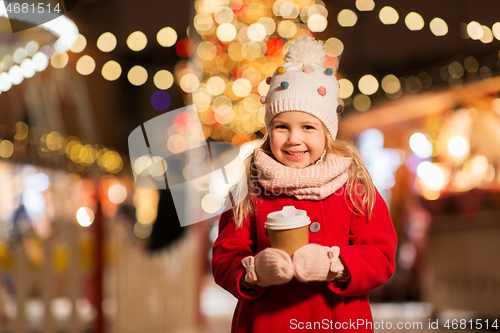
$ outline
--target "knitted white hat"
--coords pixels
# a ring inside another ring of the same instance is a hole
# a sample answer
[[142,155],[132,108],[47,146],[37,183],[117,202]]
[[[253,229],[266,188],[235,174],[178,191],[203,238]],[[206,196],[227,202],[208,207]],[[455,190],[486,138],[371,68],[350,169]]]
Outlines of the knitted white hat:
[[343,108],[338,104],[339,86],[331,68],[324,69],[325,53],[323,41],[317,41],[308,36],[303,38],[299,37],[290,47],[284,58],[286,62],[277,69],[272,78],[270,76],[266,81],[270,86],[267,96],[261,98],[261,102],[266,103],[265,110],[265,123],[268,134],[270,130],[270,125],[273,118],[280,113],[288,111],[303,111],[316,117],[325,125],[333,139],[337,138],[338,120],[337,112]]

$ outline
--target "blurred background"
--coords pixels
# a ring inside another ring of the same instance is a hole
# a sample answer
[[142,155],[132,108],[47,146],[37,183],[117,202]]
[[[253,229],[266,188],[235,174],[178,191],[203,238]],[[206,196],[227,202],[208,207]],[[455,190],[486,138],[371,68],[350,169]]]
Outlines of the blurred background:
[[[202,0],[174,1],[82,0],[61,2],[44,1],[45,8],[67,14],[45,24],[28,29],[29,23],[7,18],[8,1],[0,1],[0,332],[228,332],[235,298],[214,284],[210,271],[211,245],[217,235],[217,217],[181,228],[169,189],[137,187],[134,175],[145,173],[153,179],[163,178],[165,170],[150,167],[164,157],[146,155],[130,160],[127,137],[134,129],[168,111],[195,104],[206,142],[231,142],[249,151],[264,134],[264,108],[259,99],[269,89],[265,81],[281,63],[290,43],[307,34],[325,41],[327,56],[325,66],[332,68],[340,83],[340,97],[345,109],[340,118],[339,136],[358,145],[376,185],[387,202],[399,239],[396,272],[390,281],[370,294],[375,320],[418,322],[439,321],[441,327],[448,320],[467,324],[459,329],[474,330],[478,319],[484,329],[498,329],[500,310],[500,22],[497,0],[398,1],[394,0]],[[167,154],[183,154],[193,119],[181,113],[165,131],[164,144]],[[196,187],[202,202],[185,200],[184,211],[202,210],[215,215],[221,212],[221,199],[211,185],[210,175],[199,178]]]

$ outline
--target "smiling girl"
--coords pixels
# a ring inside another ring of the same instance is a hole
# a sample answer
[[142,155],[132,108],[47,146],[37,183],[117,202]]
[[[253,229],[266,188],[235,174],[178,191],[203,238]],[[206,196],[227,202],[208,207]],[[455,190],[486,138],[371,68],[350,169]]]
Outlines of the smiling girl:
[[[375,188],[360,156],[352,145],[336,140],[338,124],[338,83],[330,68],[323,69],[325,54],[322,42],[308,38],[300,38],[290,47],[283,64],[268,81],[270,88],[267,96],[260,100],[266,104],[265,122],[267,134],[262,145],[247,160],[247,181],[248,195],[233,210],[223,213],[219,222],[219,235],[213,246],[212,271],[216,282],[238,299],[231,332],[292,332],[300,328],[296,323],[327,323],[331,324],[307,327],[309,332],[333,332],[340,331],[373,332],[373,321],[368,300],[368,292],[386,282],[395,270],[396,235],[385,203]],[[312,222],[309,227],[309,244],[298,249],[291,257],[284,251],[271,247],[265,224],[268,214],[280,210],[287,205],[306,211]],[[354,321],[366,323],[362,327],[349,325]]]

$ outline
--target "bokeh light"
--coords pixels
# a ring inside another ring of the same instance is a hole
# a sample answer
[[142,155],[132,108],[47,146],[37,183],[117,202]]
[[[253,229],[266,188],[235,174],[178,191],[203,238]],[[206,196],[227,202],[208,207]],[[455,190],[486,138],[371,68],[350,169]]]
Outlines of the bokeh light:
[[120,204],[124,202],[126,200],[127,196],[127,191],[125,187],[119,184],[115,184],[108,189],[108,197],[111,202],[116,204]]
[[478,62],[474,57],[470,56],[464,60],[464,65],[466,70],[470,73],[474,73],[478,71],[479,70],[479,66]]
[[174,154],[182,153],[186,148],[187,147],[187,143],[185,137],[179,134],[174,134],[169,137],[167,141],[167,146],[170,151]]
[[353,11],[348,9],[343,9],[345,10],[340,11],[337,17],[337,20],[340,26],[345,27],[351,27],[355,25],[357,21],[357,15]]
[[142,85],[147,81],[148,75],[148,74],[145,68],[141,66],[137,65],[136,65],[129,70],[127,77],[130,83],[136,86],[138,86]]
[[491,32],[490,28],[484,25],[482,25],[483,32],[483,36],[480,39],[480,41],[486,44],[492,42],[494,38],[493,37],[492,30]]
[[271,35],[275,32],[276,28],[276,24],[274,20],[272,18],[268,17],[263,17],[258,20],[258,23],[262,24],[266,29],[266,33],[267,35]]
[[22,61],[26,59],[27,55],[26,50],[23,48],[17,48],[13,55],[13,59],[16,63],[20,64]]
[[471,21],[467,26],[467,33],[471,39],[476,40],[478,40],[482,38],[484,34],[484,32],[483,28],[478,22],[474,21]]
[[409,140],[409,144],[411,149],[415,154],[417,156],[421,158],[427,158],[431,157],[433,150],[431,142],[428,139],[424,134],[420,133],[414,133],[410,138]]
[[364,112],[370,109],[371,105],[371,100],[368,96],[361,94],[359,94],[355,96],[353,100],[353,104],[356,110],[361,111],[359,112]]
[[454,156],[458,157],[462,156],[467,153],[468,146],[467,141],[464,137],[460,136],[456,136],[452,138],[451,138],[448,144],[448,148],[450,153]]
[[101,73],[104,78],[109,81],[113,81],[118,79],[121,75],[122,71],[120,64],[113,60],[109,60],[111,61],[106,62],[102,68]]
[[65,67],[67,65],[69,58],[66,52],[61,52],[57,51],[53,53],[50,60],[51,64],[54,68],[61,69]]
[[90,208],[86,207],[83,207],[79,208],[76,214],[77,221],[81,226],[85,227],[89,227],[93,222],[95,217],[94,213]]
[[166,70],[160,70],[154,75],[153,80],[154,83],[157,88],[163,90],[169,89],[173,84],[174,83],[174,79],[173,74]]
[[14,61],[12,56],[9,54],[5,56],[4,56],[2,60],[1,64],[4,70],[8,70],[9,69],[14,65]]
[[134,31],[136,32],[131,33],[127,39],[126,43],[129,48],[134,51],[140,51],[144,49],[146,47],[147,43],[147,38],[145,34],[143,32],[139,31]]
[[11,141],[7,140],[4,140],[0,141],[0,157],[4,158],[8,158],[11,157],[14,151],[14,147]]
[[10,82],[14,85],[18,85],[19,84],[24,80],[24,76],[22,71],[20,67],[16,65],[12,67],[11,67],[8,73],[9,78]]
[[376,78],[372,75],[367,74],[362,77],[361,77],[358,83],[358,87],[360,91],[361,92],[366,95],[371,95],[375,93],[378,89],[379,88],[379,84]]
[[154,93],[153,93],[150,99],[150,102],[153,108],[158,111],[162,111],[167,110],[171,103],[171,98],[169,94],[165,91],[161,90]]
[[33,56],[32,60],[36,70],[39,72],[40,72],[46,69],[48,65],[49,61],[48,57],[43,53],[39,52],[38,52]]
[[196,53],[199,58],[203,60],[208,61],[213,60],[216,56],[218,52],[217,48],[213,42],[209,41],[204,41],[200,43],[199,43],[196,49]]
[[221,200],[211,194],[207,194],[202,198],[201,202],[201,206],[204,211],[211,214],[217,212],[221,207]]
[[109,52],[113,51],[116,47],[117,43],[117,39],[116,38],[113,34],[109,32],[104,32],[106,33],[101,34],[97,41],[97,48],[103,52]]
[[230,23],[224,23],[220,25],[219,25],[217,29],[217,37],[220,41],[225,42],[230,42],[236,38],[237,31],[235,27],[235,26]]
[[137,221],[134,225],[133,229],[134,233],[138,238],[143,239],[150,237],[152,230],[152,225],[150,224],[145,224],[138,222]]
[[159,44],[163,47],[170,47],[174,45],[176,43],[177,39],[177,34],[175,30],[173,28],[169,27],[164,27],[166,28],[163,28],[158,32],[156,37]]
[[452,62],[448,67],[448,71],[450,75],[453,79],[457,79],[461,78],[464,74],[464,70],[462,66],[459,62],[455,61],[456,62]]
[[25,59],[21,64],[20,66],[22,73],[25,78],[29,78],[33,77],[36,73],[36,69],[34,64],[32,60],[30,59]]
[[87,55],[83,55],[77,62],[76,65],[76,69],[79,74],[84,75],[88,75],[92,73],[95,70],[96,64],[93,58]]
[[343,99],[349,98],[352,94],[354,90],[354,87],[352,83],[347,79],[343,78],[338,81],[339,83],[339,97]]
[[206,13],[199,13],[194,17],[193,22],[195,29],[202,35],[211,33],[211,32],[214,27],[214,23],[211,15],[210,15]]
[[234,18],[234,14],[232,9],[226,6],[222,6],[222,7],[217,8],[214,13],[214,18],[216,22],[220,25],[221,24],[228,23],[232,22]]
[[326,28],[328,24],[327,18],[320,14],[315,13],[317,14],[310,15],[307,21],[307,25],[310,31],[315,32],[323,32]]
[[357,9],[360,11],[371,11],[374,9],[375,5],[374,1],[372,0],[356,0],[355,4]]
[[82,52],[85,48],[87,44],[87,40],[86,39],[82,34],[78,34],[78,35],[73,44],[70,48],[69,50],[74,53],[78,53]]
[[343,53],[344,49],[344,44],[339,39],[332,37],[325,41],[324,45],[326,54],[330,56],[333,56],[338,57]]
[[249,26],[247,30],[247,34],[249,39],[256,42],[264,40],[267,34],[267,31],[264,25],[260,23],[254,23]]
[[410,12],[405,18],[405,23],[408,29],[412,31],[416,31],[421,30],[424,26],[424,21],[421,15],[415,12]]
[[386,6],[381,9],[379,13],[379,17],[382,23],[386,25],[391,25],[397,23],[399,19],[399,15],[397,11],[392,7],[388,6]]
[[191,73],[188,73],[184,75],[180,78],[179,85],[180,86],[182,90],[188,93],[192,93],[197,85],[199,84],[199,80],[197,76]]
[[432,33],[436,36],[443,36],[447,34],[448,32],[448,27],[446,23],[443,19],[436,17],[429,23],[429,26]]
[[387,93],[390,94],[394,94],[398,92],[401,88],[400,82],[398,78],[395,76],[391,74],[389,74],[384,77],[381,82],[382,89]]
[[418,165],[416,171],[418,176],[423,180],[425,185],[431,190],[437,191],[441,191],[445,187],[449,180],[449,175],[445,174],[444,170],[435,164],[427,161],[424,161]]
[[498,22],[497,22],[493,24],[492,28],[492,32],[494,36],[497,40],[500,40],[500,23]]
[[220,95],[221,94],[225,91],[226,87],[226,83],[221,77],[217,76],[214,76],[207,80],[207,85],[211,94],[214,96]]
[[236,80],[235,80],[232,85],[232,89],[234,94],[239,97],[244,97],[250,94],[252,87],[251,83],[246,79],[244,78],[240,78]]
[[279,15],[286,19],[293,19],[297,17],[300,11],[300,9],[296,3],[288,1],[276,1],[280,4],[279,7]]
[[280,22],[277,29],[278,34],[283,38],[291,38],[295,36],[297,32],[297,27],[295,23],[291,21],[285,21],[287,20]]
[[35,55],[38,51],[39,50],[39,46],[37,42],[33,41],[31,41],[26,44],[25,48],[27,55],[27,56],[31,57]]

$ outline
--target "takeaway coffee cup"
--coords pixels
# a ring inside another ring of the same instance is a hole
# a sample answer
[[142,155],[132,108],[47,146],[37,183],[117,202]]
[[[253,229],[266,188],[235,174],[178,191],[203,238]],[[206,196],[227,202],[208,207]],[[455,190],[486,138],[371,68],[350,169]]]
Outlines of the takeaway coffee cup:
[[308,227],[311,222],[305,210],[298,210],[293,206],[286,206],[280,211],[278,211],[268,214],[265,226],[268,231],[272,248],[273,247],[283,250],[292,256],[295,251],[301,247],[309,243],[309,236]]

